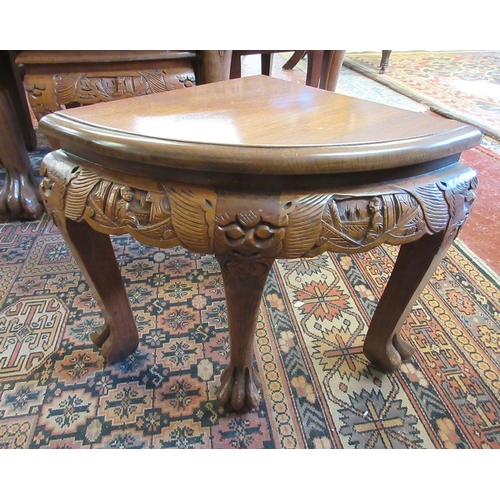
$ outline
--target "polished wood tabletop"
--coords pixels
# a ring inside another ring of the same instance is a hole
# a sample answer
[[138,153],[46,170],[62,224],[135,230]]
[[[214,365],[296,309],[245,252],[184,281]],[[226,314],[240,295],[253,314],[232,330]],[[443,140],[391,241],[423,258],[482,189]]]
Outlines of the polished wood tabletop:
[[452,155],[477,145],[480,135],[476,128],[429,114],[412,112],[260,75],[175,91],[99,104],[57,112],[42,119],[41,130],[63,142],[65,151],[92,150],[118,158],[146,162],[154,165],[229,173],[272,174],[287,175],[342,173],[385,169],[424,162]]

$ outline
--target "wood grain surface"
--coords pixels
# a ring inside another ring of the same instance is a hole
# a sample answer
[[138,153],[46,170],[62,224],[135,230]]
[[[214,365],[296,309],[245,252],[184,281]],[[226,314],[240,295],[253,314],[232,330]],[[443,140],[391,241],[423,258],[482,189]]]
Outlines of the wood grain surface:
[[110,157],[162,166],[229,173],[273,174],[288,175],[355,172],[393,168],[420,163],[455,154],[479,144],[481,135],[477,129],[461,123],[432,115],[411,112],[265,76],[260,75],[175,91],[58,112],[44,118],[40,126],[45,133],[63,141],[66,152],[90,150]]

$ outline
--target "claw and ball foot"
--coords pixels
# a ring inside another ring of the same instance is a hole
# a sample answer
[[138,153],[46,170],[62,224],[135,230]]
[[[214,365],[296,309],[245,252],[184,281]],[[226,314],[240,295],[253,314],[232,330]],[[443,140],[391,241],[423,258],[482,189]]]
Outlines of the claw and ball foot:
[[258,408],[260,401],[259,389],[261,388],[261,382],[251,366],[241,368],[230,364],[223,372],[221,378],[221,384],[218,391],[218,401],[219,405],[229,411],[249,411]]
[[0,166],[6,169],[6,178],[0,189],[0,215],[6,215],[15,219],[36,220],[44,210],[37,184],[28,155],[22,133],[7,89],[3,87],[2,80],[0,77]]
[[253,368],[253,343],[259,308],[265,282],[267,278],[272,262],[257,261],[234,258],[219,258],[225,287],[228,312],[231,359],[230,364],[224,371],[221,377],[221,384],[217,394],[219,405],[228,411],[248,411],[258,408],[260,400],[259,391],[261,384]]

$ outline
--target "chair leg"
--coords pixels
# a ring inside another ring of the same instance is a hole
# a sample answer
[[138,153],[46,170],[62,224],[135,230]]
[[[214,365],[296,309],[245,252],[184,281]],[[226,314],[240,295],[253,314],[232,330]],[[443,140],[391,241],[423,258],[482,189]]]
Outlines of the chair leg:
[[241,76],[241,55],[235,51],[233,51],[232,54],[231,59],[230,70],[230,74],[229,78],[232,79],[240,78]]
[[323,55],[324,51],[307,51],[307,57],[308,59],[307,64],[306,85],[318,88],[320,81],[321,77],[321,73],[323,62]]
[[286,70],[290,70],[294,68],[304,56],[306,53],[306,51],[295,51],[288,61],[281,67]]
[[383,50],[382,53],[382,57],[381,59],[379,73],[383,74],[388,66],[389,64],[389,59],[392,51],[390,50]]
[[262,54],[261,55],[261,73],[264,75],[270,76],[271,74],[273,62],[274,54],[272,53],[264,53]]
[[322,73],[320,84],[320,88],[334,92],[337,85],[341,70],[346,51],[344,50],[325,51],[325,53],[323,58]]

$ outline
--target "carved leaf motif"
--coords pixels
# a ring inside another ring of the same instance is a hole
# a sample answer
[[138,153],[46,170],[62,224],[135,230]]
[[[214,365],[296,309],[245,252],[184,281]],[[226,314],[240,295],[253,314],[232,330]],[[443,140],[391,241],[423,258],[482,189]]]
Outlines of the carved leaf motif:
[[81,75],[68,73],[70,74],[58,75],[54,76],[56,90],[57,102],[63,104],[63,105],[74,101],[77,90],[78,80]]
[[[132,228],[129,229],[131,235],[135,236],[139,240],[149,244],[153,244],[158,246],[167,247],[178,245],[179,242],[168,220],[166,220],[159,223],[136,229]],[[164,244],[168,242],[168,246]]]
[[470,214],[471,208],[476,198],[474,190],[477,186],[477,175],[455,179],[451,184],[442,182],[439,186],[443,189],[445,198],[449,206],[450,214],[450,220],[449,225],[452,229],[453,237],[457,237],[456,236]]
[[165,79],[165,75],[161,72],[157,70],[149,70],[144,71],[139,71],[138,74],[142,76],[147,83],[150,89],[150,92],[154,93],[158,93],[163,92],[169,90],[166,83]]
[[321,227],[320,221],[325,208],[325,202],[331,195],[310,195],[302,198],[296,202],[289,214],[289,220],[283,248],[282,256],[288,258],[295,258],[303,255],[312,248],[320,235]]
[[442,190],[435,184],[429,184],[431,185],[420,186],[414,189],[412,193],[419,202],[422,207],[426,222],[430,230],[435,233],[439,232],[445,229],[448,223],[449,217],[449,207],[445,200]]
[[[346,234],[343,233],[335,228],[328,220],[323,220],[323,230],[321,235],[318,239],[317,245],[320,246],[327,244],[331,245],[332,247],[341,251],[360,247],[359,242],[352,239]],[[329,214],[328,218],[332,217]]]
[[65,216],[72,220],[77,220],[82,216],[86,205],[88,196],[94,187],[98,184],[101,179],[93,170],[83,167],[78,169],[78,171],[70,182],[67,192],[65,211]]
[[195,253],[211,253],[213,249],[214,228],[216,197],[214,192],[202,188],[195,190],[189,187],[176,186],[167,188],[169,195],[172,213],[172,223],[175,231],[183,246]]

